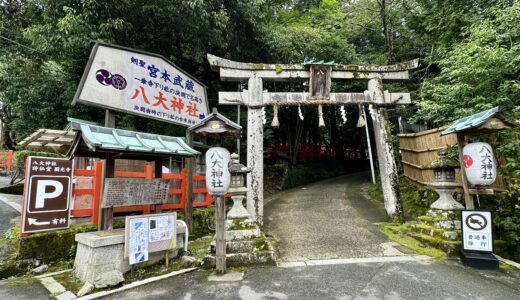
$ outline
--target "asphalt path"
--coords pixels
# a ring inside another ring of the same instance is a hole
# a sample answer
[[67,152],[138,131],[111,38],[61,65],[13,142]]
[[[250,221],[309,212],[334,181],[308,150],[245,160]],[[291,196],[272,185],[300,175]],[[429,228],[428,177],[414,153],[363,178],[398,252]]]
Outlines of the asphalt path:
[[185,300],[206,299],[238,299],[249,300],[272,299],[441,299],[520,299],[520,279],[517,273],[512,275],[499,271],[481,271],[461,266],[458,261],[450,261],[438,262],[430,260],[420,260],[407,262],[375,263],[296,267],[291,268],[263,267],[252,268],[247,271],[243,281],[220,283],[206,281],[209,271],[199,271],[163,280],[120,293],[108,296],[102,299],[181,299]]
[[267,233],[276,237],[279,241],[280,261],[298,261],[315,259],[377,257],[383,255],[384,248],[380,245],[389,241],[386,236],[382,234],[374,223],[383,222],[388,219],[382,203],[378,203],[368,198],[365,191],[370,177],[370,173],[357,173],[322,181],[280,193],[269,199],[264,209],[264,219]]
[[6,231],[14,225],[10,221],[20,215],[20,213],[12,207],[4,202],[0,200],[0,236],[3,236]]

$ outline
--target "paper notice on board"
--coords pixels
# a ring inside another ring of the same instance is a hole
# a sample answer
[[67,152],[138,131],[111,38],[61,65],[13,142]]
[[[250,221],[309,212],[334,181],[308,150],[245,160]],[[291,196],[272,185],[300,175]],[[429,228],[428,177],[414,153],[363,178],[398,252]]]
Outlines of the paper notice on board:
[[133,264],[146,261],[148,260],[148,235],[149,231],[147,218],[136,218],[130,220],[129,245],[128,249],[129,257],[129,263]]
[[149,217],[149,242],[151,243],[166,240],[170,240],[173,238],[174,226],[174,216],[158,216],[156,217]]

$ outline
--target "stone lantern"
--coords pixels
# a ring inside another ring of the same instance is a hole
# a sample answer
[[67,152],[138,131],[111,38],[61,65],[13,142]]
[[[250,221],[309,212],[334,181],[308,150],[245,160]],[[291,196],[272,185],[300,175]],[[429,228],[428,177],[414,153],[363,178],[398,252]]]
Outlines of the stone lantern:
[[250,172],[251,170],[239,162],[239,158],[238,154],[234,153],[231,156],[231,160],[229,170],[231,177],[231,182],[230,187],[228,191],[232,196],[233,206],[226,216],[228,220],[243,218],[249,218],[250,216],[246,209],[244,207],[242,202],[245,197],[247,191],[246,184],[246,174]]
[[435,209],[446,210],[457,210],[464,209],[463,205],[456,201],[453,197],[458,185],[455,181],[455,168],[459,165],[457,161],[449,158],[447,149],[439,150],[439,156],[431,164],[434,170],[435,182],[429,184],[429,186],[433,187],[439,195],[439,199],[432,203],[430,207]]

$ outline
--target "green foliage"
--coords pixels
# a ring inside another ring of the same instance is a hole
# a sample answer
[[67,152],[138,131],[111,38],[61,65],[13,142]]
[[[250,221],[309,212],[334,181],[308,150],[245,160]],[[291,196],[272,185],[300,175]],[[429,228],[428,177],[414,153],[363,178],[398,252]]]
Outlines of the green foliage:
[[[427,187],[418,186],[405,177],[400,177],[400,183],[401,201],[403,208],[404,216],[406,221],[411,221],[415,220],[420,216],[424,216],[428,210],[430,206],[438,197],[437,193],[431,189]],[[369,187],[368,192],[371,197],[376,200],[383,203],[384,199],[379,176],[376,179],[376,184],[371,184]]]
[[264,37],[272,52],[271,55],[278,61],[293,63],[302,63],[307,59],[312,59],[341,62],[346,63],[358,60],[352,45],[348,41],[344,27],[345,12],[341,8],[339,1],[335,0],[323,0],[320,6],[311,6],[307,11],[281,9],[277,11],[277,18],[266,29],[264,33]]
[[17,151],[14,153],[14,157],[15,163],[17,168],[24,170],[25,166],[25,163],[28,156],[50,157],[61,157],[59,154],[47,152],[43,152],[28,150],[20,150],[22,151]]
[[78,233],[98,230],[96,226],[80,226],[73,225],[69,229],[42,233],[33,234],[19,239],[19,247],[17,256],[17,260],[34,258],[41,259],[44,263],[48,263],[62,261],[67,261],[73,259],[75,254],[71,250],[75,245],[75,235]]
[[420,216],[425,215],[431,204],[438,198],[438,194],[430,188],[416,185],[408,179],[402,176],[400,179],[401,199],[406,220],[413,220]]
[[520,104],[520,28],[510,25],[519,21],[520,9],[520,3],[516,3],[509,7],[494,7],[485,11],[490,17],[474,24],[469,28],[465,39],[443,55],[439,63],[441,70],[440,74],[425,81],[422,88],[420,108],[416,118],[429,121],[435,124],[443,125],[456,119],[499,105],[515,106]]
[[[193,219],[192,224],[192,229],[189,235],[190,240],[194,240],[208,235],[213,235],[215,231],[215,211],[213,207],[209,208],[197,208],[193,210],[192,219]],[[184,220],[184,215],[182,212],[178,212],[178,218]]]

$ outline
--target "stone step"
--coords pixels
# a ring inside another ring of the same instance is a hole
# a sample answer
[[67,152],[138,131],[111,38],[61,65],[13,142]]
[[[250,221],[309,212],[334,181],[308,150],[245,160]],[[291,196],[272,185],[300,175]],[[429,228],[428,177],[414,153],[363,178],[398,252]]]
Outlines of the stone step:
[[226,231],[226,241],[240,240],[249,239],[262,236],[261,235],[261,233],[260,229],[256,228],[254,229],[234,230],[230,230]]
[[432,226],[436,228],[447,230],[460,230],[461,228],[461,221],[459,220],[445,220],[434,217],[428,216],[419,216],[418,219],[420,223],[428,226]]
[[446,240],[454,241],[461,240],[461,230],[448,230],[442,229],[432,226],[420,223],[417,224],[412,224],[410,227],[411,231],[420,234],[428,235],[436,238],[440,238]]
[[[251,240],[244,240],[240,241],[227,241],[226,244],[226,253],[243,253],[252,252],[255,247],[255,242],[257,241]],[[211,253],[215,253],[215,241],[214,239],[210,245],[210,251]]]
[[458,255],[461,245],[461,241],[451,241],[443,239],[438,237],[434,237],[420,233],[410,232],[409,231],[408,235],[423,244],[423,245],[439,249],[445,252],[450,256]]
[[[270,250],[266,251],[251,253],[232,253],[226,254],[226,267],[234,267],[250,265],[276,265],[276,254],[274,250]],[[203,260],[203,268],[211,268],[215,267],[215,256],[211,255],[206,255]]]

